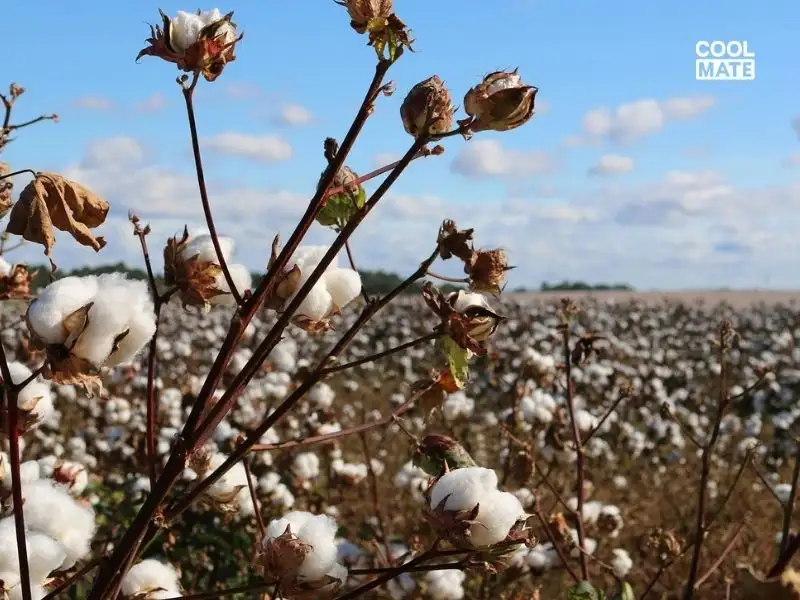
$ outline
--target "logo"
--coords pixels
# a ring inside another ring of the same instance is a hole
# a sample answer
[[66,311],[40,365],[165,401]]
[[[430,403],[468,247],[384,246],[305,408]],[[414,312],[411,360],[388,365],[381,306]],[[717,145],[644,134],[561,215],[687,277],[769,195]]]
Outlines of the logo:
[[739,81],[754,80],[756,75],[755,66],[755,53],[748,49],[748,41],[697,41],[696,46],[696,80]]

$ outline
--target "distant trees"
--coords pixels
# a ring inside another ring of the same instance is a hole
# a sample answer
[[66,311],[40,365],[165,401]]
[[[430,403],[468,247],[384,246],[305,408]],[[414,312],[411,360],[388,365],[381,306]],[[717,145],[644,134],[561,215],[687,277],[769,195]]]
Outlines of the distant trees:
[[617,283],[607,284],[603,283],[597,284],[590,284],[580,281],[571,282],[566,280],[558,283],[553,283],[543,282],[540,287],[540,291],[544,292],[555,291],[634,291],[633,287],[624,283]]

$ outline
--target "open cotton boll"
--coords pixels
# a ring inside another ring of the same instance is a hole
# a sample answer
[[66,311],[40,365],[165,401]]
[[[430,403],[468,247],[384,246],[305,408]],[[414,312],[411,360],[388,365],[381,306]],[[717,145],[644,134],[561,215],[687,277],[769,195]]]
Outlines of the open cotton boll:
[[[30,412],[40,422],[45,420],[54,412],[53,399],[50,384],[38,376],[19,392],[17,404],[22,410]],[[13,383],[22,383],[32,375],[32,371],[24,364],[13,360],[8,366]]]
[[[20,466],[20,477],[23,485],[40,479],[41,473],[41,469],[39,463],[36,461],[25,461]],[[3,486],[10,491],[12,487],[12,475],[10,467],[5,469],[3,475]],[[9,464],[7,459],[3,453],[0,453],[0,464],[5,465]]]
[[50,480],[43,479],[23,485],[25,523],[30,530],[44,533],[60,543],[65,548],[66,556],[59,569],[69,569],[79,560],[90,552],[90,544],[96,529],[94,510],[77,503],[67,491]]
[[64,343],[68,335],[61,324],[64,318],[88,303],[94,298],[98,289],[98,278],[94,276],[81,277],[71,276],[56,281],[47,286],[36,299],[30,303],[27,315],[28,322],[33,332],[46,343],[59,344]]
[[461,600],[465,597],[465,592],[462,586],[467,575],[462,571],[457,569],[447,569],[428,572],[425,578],[427,583],[427,594],[434,600]]
[[6,277],[10,274],[12,270],[12,266],[5,259],[0,256],[0,277]]
[[[296,315],[301,315],[318,322],[328,316],[333,309],[333,299],[325,284],[324,279],[317,282],[302,301],[295,312]],[[297,289],[287,304],[293,300],[304,286],[313,271],[309,271],[308,275],[301,276]]]
[[[228,265],[229,272],[237,291],[241,294],[246,290],[252,288],[252,277],[250,271],[246,266],[239,264]],[[231,294],[224,273],[220,272],[216,277],[216,288],[226,293],[217,295],[209,299],[209,304],[220,305],[230,305],[235,304],[235,300]]]
[[[198,261],[219,264],[217,254],[210,234],[202,234],[191,237],[181,252],[181,259],[188,260],[196,256]],[[226,263],[228,263],[235,249],[235,242],[232,238],[226,237],[218,237],[221,253]]]
[[330,295],[335,306],[341,309],[355,299],[361,292],[362,283],[360,276],[357,271],[350,269],[334,269],[326,272],[325,277],[325,285]]
[[[238,462],[213,484],[208,489],[206,492],[211,498],[221,502],[230,502],[234,500],[238,494],[240,490],[248,486],[247,474],[243,464]],[[229,458],[224,454],[220,453],[216,453],[211,456],[210,463],[210,467],[207,472],[208,475],[213,472],[223,464]]]
[[632,568],[633,562],[629,554],[626,550],[617,548],[617,549],[612,550],[614,557],[611,563],[614,573],[618,578],[623,579],[625,578]]
[[445,511],[469,511],[478,506],[479,510],[470,529],[470,542],[475,546],[484,546],[497,543],[505,539],[516,522],[525,518],[526,514],[519,499],[510,493],[497,490],[497,476],[493,470],[480,467],[467,467],[448,472],[435,483],[431,491],[430,509],[436,510],[443,501]]
[[[104,363],[111,367],[129,361],[150,339],[156,330],[154,307],[146,282],[129,280],[123,274],[115,273],[102,275],[98,277],[98,288],[88,315],[87,325],[72,349],[72,353],[87,360],[98,367]],[[119,340],[117,349],[112,353],[116,338],[126,332],[125,337]]]
[[[146,559],[133,566],[125,575],[122,580],[121,591],[124,596],[129,597],[148,592],[153,592],[160,588],[164,590],[177,592],[180,588],[178,573],[174,567],[154,559]],[[172,597],[180,595],[179,593],[175,593]],[[171,596],[162,596],[166,598]]]
[[269,522],[264,540],[264,545],[284,534],[288,525],[293,536],[312,547],[306,555],[297,572],[298,578],[309,582],[318,581],[333,570],[336,565],[338,548],[335,539],[336,532],[338,528],[335,519],[327,515],[316,515],[302,511],[292,511],[282,518]]
[[[312,271],[322,260],[330,248],[330,246],[300,246],[295,251],[288,261],[287,266],[291,269],[293,265],[296,265],[302,274]],[[327,268],[333,269],[338,267],[338,254]]]
[[467,292],[463,290],[459,290],[456,294],[455,301],[453,306],[456,311],[460,313],[471,307],[478,306],[490,310],[492,309],[488,301],[482,294],[474,292]]

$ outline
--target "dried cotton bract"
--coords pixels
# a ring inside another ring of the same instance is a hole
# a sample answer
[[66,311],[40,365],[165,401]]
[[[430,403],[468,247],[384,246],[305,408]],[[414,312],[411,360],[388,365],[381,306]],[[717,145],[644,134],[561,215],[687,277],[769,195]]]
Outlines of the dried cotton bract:
[[458,547],[486,547],[506,540],[517,524],[526,520],[527,516],[518,498],[512,494],[497,489],[498,481],[496,473],[492,470],[481,467],[468,467],[451,471],[441,476],[432,486],[428,493],[430,498],[428,516],[434,527],[440,531]]
[[61,384],[82,384],[87,390],[102,386],[99,375],[102,366],[113,367],[130,361],[151,339],[156,327],[153,303],[145,282],[128,280],[121,274],[113,273],[98,276],[70,277],[59,280],[47,286],[39,297],[30,303],[26,316],[28,328],[35,343],[46,350],[45,377]]
[[257,562],[263,569],[265,578],[269,581],[279,583],[282,592],[287,599],[312,598],[323,597],[339,588],[347,578],[347,569],[337,561],[338,549],[335,538],[337,527],[336,520],[327,515],[316,515],[301,511],[295,511],[269,523]]
[[486,130],[505,131],[513,129],[526,123],[534,114],[535,98],[538,88],[523,83],[516,69],[510,72],[500,71],[488,74],[481,83],[469,90],[464,99],[464,109],[471,118],[465,122],[469,125],[469,130],[474,132]]
[[[236,301],[231,294],[217,256],[211,236],[207,234],[191,236],[185,228],[182,238],[174,237],[169,239],[164,250],[165,272],[165,281],[168,286],[177,286],[183,306],[200,306],[207,310],[214,304],[232,304]],[[236,246],[232,238],[222,237],[218,239],[223,257],[231,275],[234,284],[240,293],[249,288],[252,282],[249,270],[242,264],[229,264]]]
[[451,101],[451,96],[444,83],[438,76],[434,75],[428,79],[416,84],[410,91],[402,103],[400,111],[403,124],[406,132],[416,138],[440,135],[450,131],[454,118],[455,108]]
[[231,20],[233,12],[223,16],[217,8],[209,11],[198,11],[194,13],[178,11],[175,17],[171,19],[161,11],[162,26],[151,26],[151,37],[146,41],[150,44],[139,52],[137,60],[145,55],[156,56],[173,63],[182,71],[201,73],[207,81],[214,81],[222,72],[226,64],[235,60],[235,44],[243,37],[237,34],[237,27]]

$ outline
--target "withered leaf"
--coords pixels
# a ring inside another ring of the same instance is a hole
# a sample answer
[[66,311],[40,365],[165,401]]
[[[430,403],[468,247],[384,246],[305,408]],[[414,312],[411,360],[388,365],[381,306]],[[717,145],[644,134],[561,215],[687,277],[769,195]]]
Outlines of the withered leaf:
[[12,208],[6,232],[22,236],[25,240],[44,245],[46,254],[50,259],[52,248],[55,244],[53,228],[70,233],[77,242],[98,251],[106,245],[104,238],[94,235],[91,230],[104,223],[109,209],[108,203],[93,192],[76,182],[67,179],[56,173],[43,172],[37,174],[36,178],[25,187],[21,193],[18,201]]
[[[12,198],[13,184],[10,179],[0,179],[0,218],[4,217],[10,209],[12,205]],[[10,173],[10,168],[8,164],[0,161],[0,177]]]

